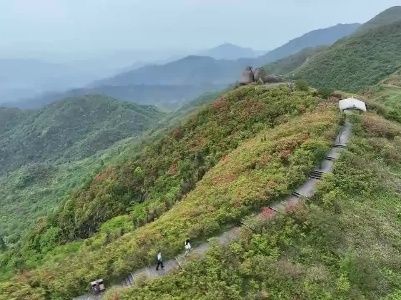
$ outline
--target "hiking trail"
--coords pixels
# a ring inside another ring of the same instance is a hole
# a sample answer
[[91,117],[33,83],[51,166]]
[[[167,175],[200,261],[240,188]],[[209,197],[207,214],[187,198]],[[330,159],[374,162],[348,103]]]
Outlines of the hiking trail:
[[[312,171],[308,180],[283,201],[267,206],[273,210],[273,216],[277,213],[284,213],[288,204],[297,204],[301,198],[310,197],[314,194],[314,190],[317,182],[321,179],[324,174],[333,171],[334,162],[340,155],[341,151],[345,148],[347,143],[351,136],[352,123],[347,118],[335,140],[334,145],[320,164],[320,168],[317,168]],[[122,281],[120,285],[113,285],[116,286],[133,286],[138,278],[146,278],[148,279],[165,276],[174,271],[181,268],[193,258],[201,258],[205,256],[206,252],[210,247],[210,242],[205,242],[193,248],[187,257],[183,254],[177,256],[173,259],[164,261],[164,270],[156,271],[156,264],[145,268],[139,269],[131,273]],[[226,245],[233,241],[238,237],[238,233],[241,227],[235,227],[218,236],[211,238],[216,241],[221,245]],[[97,295],[92,295],[88,294],[74,298],[74,300],[97,300],[102,299],[103,294]],[[109,286],[108,289],[113,286]]]

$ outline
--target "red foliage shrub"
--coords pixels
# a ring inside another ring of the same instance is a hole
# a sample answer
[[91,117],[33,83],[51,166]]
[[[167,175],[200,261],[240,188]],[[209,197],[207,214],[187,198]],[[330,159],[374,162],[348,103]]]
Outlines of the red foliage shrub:
[[396,136],[401,134],[401,127],[389,121],[384,119],[377,115],[371,114],[362,114],[362,120],[364,128],[371,136],[378,137],[383,137],[388,139],[392,139]]
[[181,129],[179,128],[175,128],[172,133],[173,137],[176,139],[180,138],[182,134]]
[[287,203],[286,207],[285,208],[285,213],[286,213],[292,216],[292,217],[300,222],[302,222],[308,219],[309,211],[304,202],[303,201],[297,202],[299,203],[291,202]]
[[107,168],[102,171],[102,172],[97,174],[95,177],[95,181],[102,181],[108,179],[115,179],[117,177],[116,174],[116,170],[113,168]]
[[295,212],[300,205],[297,203],[292,202],[288,202],[285,207],[285,212],[290,214]]
[[214,109],[221,112],[222,111],[227,111],[228,109],[228,104],[225,100],[221,99],[217,99],[219,100],[216,100],[213,104]]
[[236,177],[236,175],[234,174],[225,174],[227,175],[218,176],[214,178],[214,184],[218,185],[219,184],[228,183],[233,181]]
[[171,175],[175,175],[176,174],[178,169],[176,164],[172,164],[169,169],[168,173]]
[[280,154],[280,156],[281,160],[285,160],[291,155],[292,151],[290,150],[282,150]]
[[275,211],[269,207],[264,207],[263,206],[261,215],[265,218],[270,218],[275,215]]
[[265,166],[271,161],[272,157],[269,153],[265,153],[261,155],[257,161],[255,165],[256,168],[261,168]]
[[227,159],[228,155],[224,155],[221,159],[221,161],[225,161]]
[[112,297],[111,299],[114,300],[119,300],[120,298],[118,293],[116,292],[115,292]]
[[98,173],[97,175],[96,173],[95,180],[98,181],[102,181],[106,179],[107,178],[107,174],[103,173]]

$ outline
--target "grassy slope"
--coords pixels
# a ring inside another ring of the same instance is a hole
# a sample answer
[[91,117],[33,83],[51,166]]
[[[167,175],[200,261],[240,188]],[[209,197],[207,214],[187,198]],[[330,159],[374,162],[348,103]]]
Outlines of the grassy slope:
[[254,227],[260,229],[261,233],[257,235],[245,229],[240,240],[226,247],[215,247],[204,260],[194,262],[173,275],[142,283],[140,287],[109,291],[107,299],[155,299],[169,295],[168,299],[186,299],[189,294],[194,299],[368,299],[396,300],[401,298],[401,207],[399,186],[401,182],[401,157],[398,149],[401,145],[401,126],[371,112],[354,119],[353,137],[346,152],[335,163],[334,172],[325,176],[319,185],[317,194],[302,205],[290,208],[287,214],[279,216],[272,220],[265,219],[253,223]]
[[[324,154],[335,134],[338,117],[336,108],[321,106],[314,110],[318,102],[313,98],[304,93],[296,93],[290,97],[286,96],[285,88],[266,91],[252,86],[237,90],[219,100],[199,114],[201,118],[215,114],[218,118],[215,126],[208,126],[200,131],[211,130],[215,137],[221,130],[217,124],[228,124],[230,119],[230,111],[239,111],[232,120],[237,120],[239,125],[250,119],[256,134],[245,135],[244,140],[236,150],[228,152],[197,184],[195,189],[152,223],[148,224],[120,237],[116,236],[114,242],[105,234],[98,235],[85,242],[79,251],[67,257],[61,256],[57,263],[49,256],[46,265],[21,277],[16,278],[13,282],[39,282],[42,288],[30,289],[30,293],[40,293],[45,290],[51,293],[53,299],[75,295],[85,288],[88,280],[101,276],[109,280],[123,275],[129,270],[153,262],[153,257],[157,248],[162,246],[167,257],[181,250],[181,240],[188,236],[195,240],[202,239],[221,230],[226,225],[234,223],[248,213],[289,193],[294,186],[305,179],[307,173]],[[12,287],[6,288],[4,283],[5,294],[12,293]],[[290,121],[290,115],[302,115]],[[19,288],[19,293],[23,293],[28,287]],[[202,144],[202,139],[198,138],[192,140]],[[277,125],[270,129],[269,122]],[[267,124],[259,123],[263,118]],[[296,124],[303,123],[302,129]],[[288,100],[287,106],[282,104]],[[275,115],[273,123],[271,117]],[[61,247],[57,252],[63,251]]]
[[361,97],[365,101],[366,101],[370,109],[374,110],[381,114],[387,118],[394,121],[401,122],[401,69],[400,69],[378,84],[367,89],[363,93]]
[[320,53],[311,58],[309,62],[296,70],[295,75],[306,80],[312,85],[316,87],[323,87],[337,89],[342,89],[351,92],[356,92],[366,87],[379,82],[400,68],[401,64],[401,54],[399,50],[401,47],[401,21],[392,24],[372,29],[365,33],[358,34],[342,40]]

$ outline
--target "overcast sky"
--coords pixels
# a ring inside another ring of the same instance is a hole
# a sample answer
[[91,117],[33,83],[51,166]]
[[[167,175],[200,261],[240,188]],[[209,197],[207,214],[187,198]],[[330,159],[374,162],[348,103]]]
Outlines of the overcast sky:
[[211,47],[226,42],[252,47],[258,50],[268,50],[281,45],[291,39],[312,30],[331,26],[342,23],[364,22],[383,10],[395,5],[401,5],[401,0],[280,0],[276,1],[266,0],[0,0],[0,56],[31,56],[38,53],[68,53],[79,56],[102,55],[116,50],[137,49],[154,49],[158,50],[177,49],[201,49]]

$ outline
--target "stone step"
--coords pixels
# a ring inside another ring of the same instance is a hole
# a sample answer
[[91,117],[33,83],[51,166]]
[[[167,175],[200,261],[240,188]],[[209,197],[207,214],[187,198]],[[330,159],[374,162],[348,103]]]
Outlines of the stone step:
[[295,191],[291,194],[294,196],[299,198],[302,197],[304,196],[299,193]]
[[128,283],[131,287],[134,283],[134,282],[132,274],[130,273],[128,277]]
[[335,143],[334,148],[346,148],[346,145],[342,144],[336,144]]
[[310,177],[316,179],[320,179],[318,180],[322,179],[322,177],[324,173],[324,172],[317,170],[315,170],[310,173]]
[[324,174],[324,172],[319,170],[314,170],[310,173],[319,174]]

